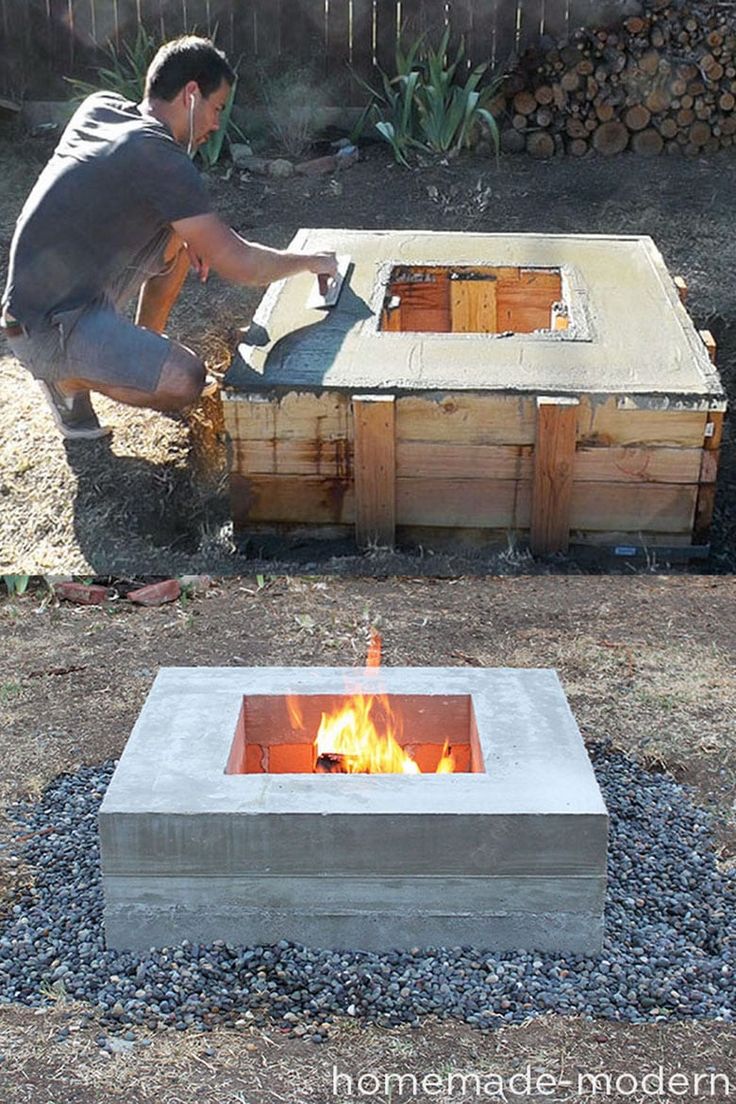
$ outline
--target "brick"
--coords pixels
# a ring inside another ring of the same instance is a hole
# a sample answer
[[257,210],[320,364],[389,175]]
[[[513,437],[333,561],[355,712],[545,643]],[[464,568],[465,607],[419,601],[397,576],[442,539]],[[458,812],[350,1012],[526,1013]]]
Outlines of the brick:
[[263,749],[260,745],[248,744],[245,750],[245,769],[246,773],[264,773],[264,758]]
[[82,605],[102,605],[109,597],[109,589],[100,585],[90,585],[72,581],[56,583],[54,590],[57,598]]
[[156,606],[177,600],[181,593],[181,587],[178,581],[174,579],[169,579],[164,581],[148,585],[130,592],[128,596],[129,600],[137,604],[145,606]]
[[270,773],[312,773],[315,755],[313,744],[303,743],[295,744],[272,745],[268,750],[268,769]]

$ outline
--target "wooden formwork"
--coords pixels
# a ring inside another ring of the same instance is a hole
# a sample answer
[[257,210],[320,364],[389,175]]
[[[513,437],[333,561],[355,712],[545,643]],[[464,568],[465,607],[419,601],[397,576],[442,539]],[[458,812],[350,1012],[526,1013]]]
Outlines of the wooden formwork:
[[[667,549],[682,555],[703,554],[710,526],[725,403],[715,387],[700,395],[634,396],[602,391],[563,394],[471,389],[406,391],[386,388],[352,392],[344,387],[286,387],[279,381],[277,386],[251,390],[227,389],[224,404],[225,424],[232,443],[231,492],[233,522],[238,529],[307,530],[314,535],[335,536],[354,532],[359,546],[391,546],[396,540],[430,547],[457,541],[495,545],[527,541],[534,553],[565,552],[571,544],[598,546],[631,555],[644,548]],[[416,294],[401,302],[413,311],[435,311]],[[462,295],[462,310],[467,312],[467,284],[450,293],[453,306]],[[669,279],[672,295],[679,304],[687,289]],[[713,360],[712,338],[704,334],[702,338]]]

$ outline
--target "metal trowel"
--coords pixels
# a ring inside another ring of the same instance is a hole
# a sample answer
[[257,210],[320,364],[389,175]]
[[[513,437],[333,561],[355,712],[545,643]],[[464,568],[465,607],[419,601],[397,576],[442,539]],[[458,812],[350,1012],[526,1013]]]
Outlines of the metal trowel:
[[334,280],[328,280],[324,277],[320,276],[307,301],[306,305],[307,309],[330,309],[337,304],[351,261],[350,255],[337,255],[338,272]]

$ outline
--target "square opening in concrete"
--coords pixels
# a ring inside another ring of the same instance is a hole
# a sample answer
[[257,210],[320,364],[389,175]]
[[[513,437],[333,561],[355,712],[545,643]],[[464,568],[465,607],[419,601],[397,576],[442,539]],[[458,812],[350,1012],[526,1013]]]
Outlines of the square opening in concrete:
[[[221,939],[246,945],[287,940],[314,946],[383,949],[467,944],[495,950],[518,948],[593,953],[601,948],[607,860],[607,812],[580,734],[553,670],[429,668],[260,668],[167,669],[159,673],[105,795],[99,818],[107,945],[131,950]],[[421,729],[420,749],[448,738],[469,749],[469,769],[451,774],[351,774],[280,773],[274,761],[256,774],[243,769],[251,727],[270,756],[284,743],[268,743],[266,732],[292,739],[284,718],[284,702],[291,696],[317,724],[324,705],[344,700],[347,692],[386,696],[406,712],[406,733]]]
[[320,773],[421,774],[478,772],[484,769],[471,695],[413,695],[409,694],[343,695],[307,694],[283,695],[252,694],[244,696],[226,768],[228,774],[307,774]]
[[379,330],[394,332],[449,333],[530,333],[541,330],[567,330],[567,308],[563,300],[561,269],[529,268],[506,266],[414,266],[394,266],[390,274],[379,322]]

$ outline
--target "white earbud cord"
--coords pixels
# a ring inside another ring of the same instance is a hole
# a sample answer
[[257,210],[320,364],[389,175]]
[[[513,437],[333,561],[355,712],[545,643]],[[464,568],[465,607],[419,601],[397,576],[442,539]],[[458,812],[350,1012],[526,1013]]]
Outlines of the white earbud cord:
[[193,157],[195,153],[194,138],[194,97],[193,93],[190,97],[189,106],[189,139],[187,151],[189,158]]

